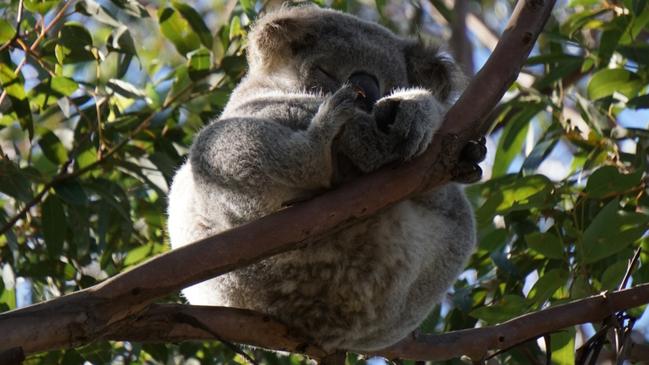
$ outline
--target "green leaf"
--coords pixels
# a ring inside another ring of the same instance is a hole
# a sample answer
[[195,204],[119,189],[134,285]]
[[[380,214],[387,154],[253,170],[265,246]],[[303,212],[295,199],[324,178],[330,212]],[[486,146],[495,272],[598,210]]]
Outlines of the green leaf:
[[7,65],[3,63],[0,63],[0,84],[7,94],[19,100],[24,100],[26,96],[25,90],[21,78],[17,76],[11,68]]
[[619,46],[616,51],[626,58],[631,60],[641,65],[649,66],[649,45],[641,44],[634,44],[630,46]]
[[136,264],[142,261],[148,257],[152,253],[153,249],[152,245],[145,245],[133,249],[128,252],[124,260],[124,266],[130,266]]
[[60,30],[58,34],[58,39],[55,48],[55,53],[58,63],[65,64],[92,61],[95,60],[92,50],[93,44],[92,37],[86,27],[79,23],[75,22],[67,22]]
[[31,12],[37,12],[43,14],[47,13],[49,10],[60,2],[59,0],[25,0],[24,3],[25,8]]
[[54,133],[50,131],[45,134],[41,137],[39,141],[39,145],[45,156],[51,161],[56,164],[61,164],[68,160],[68,155],[66,150],[59,139]]
[[206,48],[211,49],[213,44],[213,37],[211,32],[204,22],[201,16],[190,6],[186,4],[176,0],[172,0],[172,6],[186,19],[190,26],[199,37],[201,42]]
[[575,357],[575,327],[570,327],[551,335],[551,343],[552,355],[551,359],[553,365],[574,365]]
[[645,7],[643,11],[632,18],[634,19],[630,22],[629,22],[628,26],[621,39],[620,38],[620,43],[625,44],[629,44],[635,40],[638,36],[645,28],[649,21],[649,8]]
[[622,260],[616,262],[607,268],[602,275],[601,280],[601,290],[617,290],[627,270],[628,264],[626,260]]
[[548,258],[555,259],[564,259],[565,257],[562,243],[559,237],[551,233],[547,232],[545,233],[535,232],[525,236],[525,240],[529,248],[539,253]]
[[16,308],[16,300],[15,289],[11,288],[11,289],[4,288],[0,293],[0,304],[4,304],[9,308],[7,309],[12,309]]
[[610,96],[617,92],[622,94],[627,97],[634,97],[644,85],[641,79],[636,74],[624,69],[604,69],[595,73],[591,79],[587,87],[588,94],[591,99],[595,100]]
[[97,161],[97,152],[94,146],[89,146],[89,147],[80,152],[76,158],[75,161],[80,169],[84,168],[88,166]]
[[535,172],[536,170],[552,151],[559,141],[559,138],[552,138],[548,140],[541,141],[535,145],[530,154],[526,158],[521,168],[522,171],[527,174]]
[[538,103],[525,104],[521,111],[517,113],[508,120],[502,135],[499,140],[492,172],[493,177],[501,176],[507,173],[511,163],[521,152],[529,126],[531,120],[538,112],[542,110],[543,106]]
[[597,199],[624,193],[640,185],[642,180],[643,171],[638,171],[631,174],[626,174],[620,173],[616,167],[612,166],[603,166],[596,170],[588,179],[587,185],[584,190],[588,195],[589,197]]
[[107,39],[107,48],[111,51],[117,52],[121,54],[119,61],[116,77],[121,78],[126,74],[133,58],[134,57],[138,57],[134,41],[127,27],[125,26],[121,26],[113,31]]
[[12,24],[7,21],[3,19],[0,19],[0,45],[1,45],[11,40],[15,36],[16,32]]
[[172,8],[166,7],[168,8],[161,8],[159,12],[159,22],[163,35],[173,43],[179,53],[184,56],[190,51],[200,48],[201,42],[198,36],[194,31],[187,20],[180,15],[180,13]]
[[213,64],[212,52],[204,48],[200,48],[200,49],[193,51],[188,54],[188,69],[190,78],[195,81],[198,80],[208,74]]
[[30,182],[22,171],[8,159],[0,159],[0,192],[23,202],[29,202],[33,197],[33,195]]
[[608,64],[613,53],[619,44],[619,41],[629,22],[631,16],[618,16],[608,23],[602,33],[600,40],[599,51],[598,49],[599,64],[604,65]]
[[49,195],[42,204],[42,223],[43,235],[50,258],[55,259],[61,254],[66,233],[67,226],[66,219],[63,207],[59,199],[54,195]]
[[482,320],[489,324],[494,324],[503,322],[525,313],[530,309],[526,300],[520,296],[516,295],[506,295],[497,302],[498,303],[488,306],[480,307],[470,312],[469,315]]
[[619,200],[615,199],[607,204],[594,218],[585,231],[582,239],[583,253],[577,257],[583,259],[583,263],[592,263],[621,251],[629,245],[639,239],[647,229],[647,223],[649,223],[649,216],[644,214],[619,210]]
[[57,184],[54,188],[58,196],[62,198],[66,203],[74,205],[86,205],[88,201],[86,194],[84,190],[78,181],[67,181]]
[[244,36],[245,36],[245,32],[241,26],[240,18],[238,16],[234,16],[231,20],[229,28],[229,34],[228,39],[231,40],[237,37]]
[[627,103],[627,107],[635,109],[645,109],[649,108],[649,94],[645,95],[644,95],[636,97],[632,99]]
[[139,4],[138,0],[111,0],[112,3],[126,12],[128,15],[139,18],[148,18],[149,16],[148,11],[140,4]]
[[554,186],[548,178],[542,175],[533,175],[524,177],[520,177],[516,175],[508,175],[501,178],[492,180],[483,184],[481,188],[483,190],[482,194],[487,197],[487,201],[476,211],[476,215],[479,222],[483,224],[492,220],[495,213],[504,214],[513,211],[524,210],[534,208],[542,208],[549,202]]
[[546,301],[559,289],[565,285],[569,277],[569,275],[567,271],[560,269],[554,269],[543,274],[533,286],[528,295],[528,299],[532,301],[537,307],[542,305]]
[[121,80],[117,79],[111,79],[107,82],[106,86],[115,92],[125,97],[134,99],[146,97],[146,92],[140,89],[134,85],[126,81]]
[[60,76],[53,76],[51,82],[51,88],[62,95],[69,96],[73,94],[78,88],[78,84],[73,80],[69,78]]
[[240,4],[243,10],[246,14],[253,12],[253,6],[255,5],[256,1],[246,0],[239,0],[239,4]]
[[95,20],[101,23],[106,24],[112,27],[117,28],[123,26],[107,9],[98,3],[94,0],[82,0],[75,5],[75,10],[84,15],[91,17]]

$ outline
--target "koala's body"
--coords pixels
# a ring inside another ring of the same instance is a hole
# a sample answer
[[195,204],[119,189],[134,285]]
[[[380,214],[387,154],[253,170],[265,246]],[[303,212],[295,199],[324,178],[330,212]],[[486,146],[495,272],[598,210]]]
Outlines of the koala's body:
[[[450,102],[458,72],[453,62],[413,40],[401,38],[382,27],[339,12],[310,6],[283,9],[260,18],[250,34],[248,52],[249,72],[234,91],[220,118],[204,128],[196,138],[187,161],[175,175],[169,198],[169,230],[172,247],[179,247],[274,212],[291,202],[307,198],[362,173],[372,171],[388,163],[407,160],[426,150]],[[398,204],[298,250],[283,253],[185,289],[183,293],[192,304],[247,308],[273,315],[325,348],[369,351],[384,348],[405,337],[421,323],[462,270],[476,243],[473,213],[460,187],[453,183]]]

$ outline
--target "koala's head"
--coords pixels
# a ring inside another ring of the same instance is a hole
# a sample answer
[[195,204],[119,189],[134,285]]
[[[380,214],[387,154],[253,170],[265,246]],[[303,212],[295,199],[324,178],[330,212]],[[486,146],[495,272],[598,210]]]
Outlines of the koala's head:
[[255,24],[249,36],[248,59],[251,75],[275,76],[290,79],[290,83],[298,88],[328,93],[336,90],[354,75],[369,74],[378,82],[380,96],[387,95],[392,89],[416,86],[427,88],[436,94],[441,101],[448,101],[461,79],[459,68],[451,59],[440,54],[437,48],[425,45],[417,41],[396,36],[386,28],[334,10],[319,8],[315,6],[301,6],[286,8],[265,15]]

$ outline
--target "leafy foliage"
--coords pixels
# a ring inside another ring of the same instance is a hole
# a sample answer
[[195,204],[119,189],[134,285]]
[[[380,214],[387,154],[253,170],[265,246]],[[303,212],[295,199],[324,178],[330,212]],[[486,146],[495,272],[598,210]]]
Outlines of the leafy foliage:
[[[262,4],[254,1],[186,2],[174,1],[143,5],[133,0],[26,1],[21,13],[18,0],[0,4],[0,262],[3,279],[0,283],[0,311],[15,308],[21,295],[16,289],[17,278],[31,283],[35,302],[87,287],[168,249],[165,227],[166,192],[176,167],[181,163],[196,131],[220,113],[231,91],[245,72],[245,35]],[[518,82],[492,116],[494,128],[490,136],[493,158],[485,168],[490,178],[467,189],[475,205],[481,243],[467,271],[444,303],[433,310],[421,329],[428,331],[458,329],[501,322],[524,313],[618,287],[636,248],[643,247],[639,268],[631,274],[633,284],[649,281],[649,201],[646,183],[649,110],[649,4],[642,0],[611,2],[570,0],[570,6],[556,11],[525,71],[532,76],[533,83]],[[143,344],[114,342],[92,344],[79,349],[50,352],[31,357],[28,363],[168,363],[193,358],[202,363],[241,363],[245,361],[221,343]],[[376,0],[375,16],[391,28],[404,33],[435,28],[420,7]],[[560,365],[574,363],[575,328],[551,335],[552,360]],[[542,359],[544,355],[537,342],[529,342],[498,356],[503,363],[529,363],[529,356]],[[471,4],[494,27],[501,26],[496,7],[509,6],[504,0]],[[289,357],[247,349],[264,364],[295,364],[307,361],[298,355]],[[353,1],[315,2],[358,13],[365,6]],[[452,12],[440,1],[430,2],[450,19]],[[638,308],[628,314],[639,316],[645,308]],[[400,12],[406,6],[415,12]]]

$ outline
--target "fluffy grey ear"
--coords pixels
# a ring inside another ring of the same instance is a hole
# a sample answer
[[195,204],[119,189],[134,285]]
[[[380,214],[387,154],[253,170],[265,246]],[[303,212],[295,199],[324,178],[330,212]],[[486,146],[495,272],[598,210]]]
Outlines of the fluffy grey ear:
[[267,14],[257,21],[249,35],[248,42],[248,61],[251,68],[261,67],[266,69],[270,69],[277,65],[288,61],[301,49],[313,44],[317,38],[315,26],[312,18],[307,16],[303,16],[301,11],[293,11],[289,13],[287,8],[286,8]]
[[405,53],[407,65],[408,77],[410,85],[423,87],[430,90],[443,102],[447,102],[451,96],[465,85],[465,78],[459,67],[450,56],[440,52],[438,47],[423,44],[422,42],[414,42],[405,48]]

